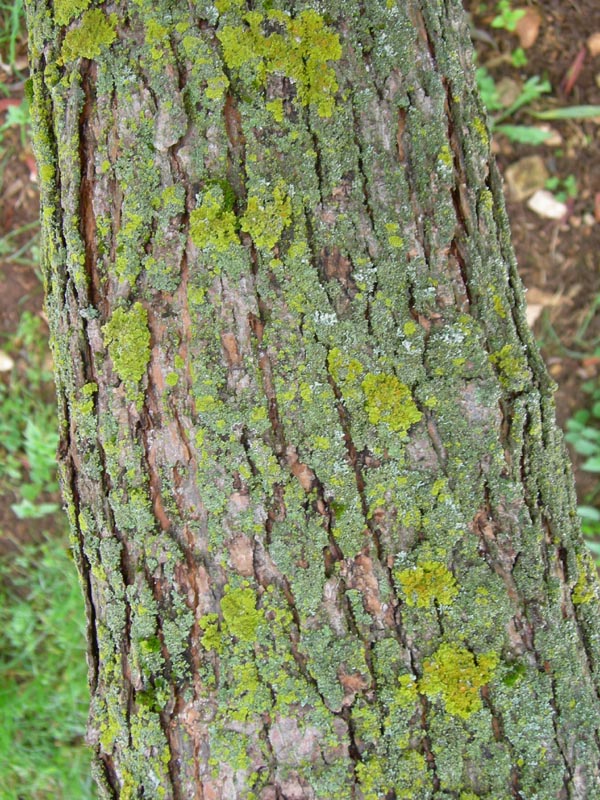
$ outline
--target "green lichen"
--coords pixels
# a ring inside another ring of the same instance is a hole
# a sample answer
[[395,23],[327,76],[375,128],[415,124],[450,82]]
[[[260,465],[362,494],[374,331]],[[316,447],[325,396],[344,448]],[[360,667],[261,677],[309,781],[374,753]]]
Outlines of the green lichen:
[[291,219],[291,201],[285,190],[283,183],[279,183],[273,191],[272,199],[267,200],[253,195],[248,198],[247,207],[241,222],[241,229],[250,234],[256,246],[260,248],[272,249],[280,238],[284,228],[290,225]]
[[400,228],[399,223],[387,223],[385,226],[387,233],[388,238],[388,242],[391,247],[398,249],[403,247],[404,241],[402,237],[398,235]]
[[449,605],[454,599],[458,593],[455,578],[445,565],[439,562],[425,561],[414,568],[396,571],[394,575],[402,589],[407,605],[422,608],[430,608],[435,601],[441,605]]
[[80,57],[92,59],[100,55],[102,48],[110,46],[116,37],[116,19],[114,15],[108,17],[99,9],[92,9],[83,16],[81,24],[78,28],[68,31],[62,44],[61,57],[64,64],[75,60]]
[[193,210],[190,215],[190,236],[194,244],[201,248],[211,246],[220,252],[224,252],[232,245],[239,242],[237,231],[237,220],[235,214],[229,205],[228,199],[220,186],[216,185],[204,193],[200,206]]
[[423,676],[419,682],[419,690],[432,700],[441,694],[447,713],[466,719],[483,707],[478,690],[490,681],[498,662],[498,655],[492,651],[475,657],[471,651],[460,645],[445,643],[440,646],[431,659],[424,661]]
[[[250,65],[261,83],[265,83],[269,75],[285,75],[296,83],[298,99],[302,106],[314,106],[321,117],[330,117],[334,107],[334,97],[338,87],[335,74],[328,62],[340,60],[342,50],[338,35],[327,27],[322,16],[313,10],[305,10],[293,19],[284,11],[272,9],[265,15],[255,11],[244,14],[245,26],[225,26],[217,35],[222,45],[225,62],[230,69],[239,69],[246,65]],[[276,26],[283,32],[273,32],[266,36],[261,27],[266,20],[271,27]]]
[[256,593],[249,587],[231,589],[226,592],[221,601],[221,610],[223,615],[224,625],[228,633],[235,637],[241,642],[249,643],[256,640],[258,628],[264,617],[263,613],[256,608]]
[[594,581],[591,578],[592,570],[591,559],[586,559],[579,554],[577,556],[578,578],[571,595],[572,601],[575,605],[579,605],[590,602],[596,597]]
[[284,118],[284,110],[283,101],[281,98],[277,98],[272,101],[266,103],[266,107],[268,111],[272,114],[274,119],[279,123],[283,122]]
[[150,357],[150,332],[148,328],[148,311],[137,301],[128,311],[120,307],[114,311],[112,317],[102,328],[105,342],[116,373],[120,379],[125,384],[128,397],[132,399],[135,394],[135,388],[142,378],[146,370]]
[[530,380],[531,376],[524,353],[514,344],[506,344],[497,352],[490,354],[489,358],[490,362],[496,366],[499,372],[500,380],[501,384],[507,389],[514,392],[522,391],[524,387]]
[[220,653],[222,649],[222,638],[219,629],[218,614],[210,613],[203,616],[199,621],[199,626],[204,632],[200,639],[203,646],[206,650],[214,650]]
[[418,697],[418,692],[417,681],[413,675],[405,674],[398,677],[398,687],[393,696],[393,700],[402,708],[409,708],[413,707]]
[[205,91],[205,96],[209,99],[219,100],[222,98],[229,87],[229,80],[225,74],[221,73],[220,75],[214,76],[207,79],[207,87]]
[[365,397],[365,409],[372,424],[384,423],[393,431],[404,435],[412,425],[420,421],[423,415],[414,402],[408,387],[399,381],[394,375],[386,374],[368,374],[361,384]]
[[169,372],[171,373],[168,373],[165,379],[165,383],[170,387],[174,387],[178,382],[179,378],[177,374],[173,372]]
[[79,16],[82,12],[86,10],[92,0],[55,0],[54,5],[54,16],[55,22],[59,25],[68,25],[74,18]]

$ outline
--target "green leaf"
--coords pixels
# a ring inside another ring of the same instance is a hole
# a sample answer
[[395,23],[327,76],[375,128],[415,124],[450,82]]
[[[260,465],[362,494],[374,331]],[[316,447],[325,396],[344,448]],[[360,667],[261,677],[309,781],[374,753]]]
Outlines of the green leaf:
[[599,449],[597,443],[587,440],[584,438],[580,438],[572,442],[572,443],[576,452],[582,455],[586,456],[590,456],[598,452]]
[[582,468],[583,470],[595,473],[600,473],[600,455],[589,459],[583,463]]
[[[600,521],[600,509],[590,506],[578,506],[577,512],[579,516],[583,519],[594,521]],[[596,543],[597,545],[600,552],[600,542]]]
[[566,107],[537,112],[529,110],[530,114],[538,119],[547,120],[574,119],[579,119],[600,117],[600,105],[586,105],[582,106],[576,106]]
[[543,143],[551,136],[550,132],[531,126],[511,125],[494,125],[493,130],[501,133],[506,136],[510,140],[518,143],[536,145]]

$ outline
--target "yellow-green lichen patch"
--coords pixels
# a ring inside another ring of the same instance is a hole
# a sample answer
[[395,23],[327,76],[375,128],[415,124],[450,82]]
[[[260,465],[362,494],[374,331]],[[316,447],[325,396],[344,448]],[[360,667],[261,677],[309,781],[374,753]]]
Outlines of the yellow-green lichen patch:
[[82,12],[86,10],[92,0],[54,0],[54,18],[56,23],[60,25],[68,25],[74,18],[79,16]]
[[445,643],[440,646],[431,659],[424,661],[423,676],[419,682],[419,690],[432,700],[441,694],[447,713],[466,719],[483,707],[478,690],[490,681],[498,662],[498,656],[492,651],[475,657],[471,651],[460,645]]
[[283,185],[279,184],[275,188],[272,195],[272,199],[268,200],[252,195],[248,198],[247,207],[241,222],[241,229],[250,234],[256,246],[260,248],[272,249],[278,241],[285,227],[289,226],[291,221],[291,201]]
[[221,601],[221,609],[225,626],[229,634],[235,637],[241,642],[249,643],[255,641],[259,626],[264,617],[263,613],[256,608],[256,595],[253,589],[249,587],[228,590]]
[[501,384],[507,389],[514,392],[522,391],[524,387],[532,377],[524,354],[515,344],[507,344],[495,353],[490,354],[489,359],[491,363],[495,365],[499,372],[500,380]]
[[150,332],[148,328],[148,311],[137,301],[128,311],[122,308],[116,309],[111,318],[102,328],[105,342],[116,373],[126,386],[127,394],[131,399],[132,391],[142,378],[146,370],[150,357]]
[[579,554],[577,556],[578,578],[571,595],[573,604],[579,605],[590,602],[594,599],[596,595],[594,582],[591,577],[592,575],[593,565],[590,558],[585,558]]
[[220,653],[222,648],[222,638],[219,630],[218,615],[214,613],[210,613],[203,616],[199,621],[199,626],[204,632],[200,639],[203,646],[206,650],[214,650]]
[[200,205],[190,213],[190,236],[194,244],[201,248],[211,246],[220,252],[224,252],[232,245],[239,241],[237,231],[237,219],[221,186],[212,186],[202,197]]
[[413,675],[405,674],[398,677],[398,687],[393,696],[394,702],[398,704],[401,708],[412,708],[417,700],[419,694],[418,692],[417,681]]
[[81,24],[78,28],[68,31],[63,42],[61,56],[64,64],[81,57],[92,59],[100,55],[102,48],[110,46],[116,37],[115,16],[107,17],[100,9],[92,9],[83,16]]
[[399,381],[394,375],[386,374],[368,374],[362,382],[362,387],[365,397],[365,409],[372,424],[384,423],[393,431],[404,435],[412,425],[420,421],[423,415],[416,405],[407,386]]
[[400,226],[396,223],[387,223],[385,226],[387,232],[388,240],[390,246],[397,249],[402,248],[404,244],[404,240],[399,234]]
[[415,567],[394,572],[396,579],[400,585],[407,605],[422,608],[430,608],[435,601],[441,605],[447,605],[451,603],[458,593],[455,578],[445,565],[439,562],[425,561]]
[[[285,12],[273,9],[265,16],[257,11],[249,12],[244,16],[245,26],[226,26],[217,34],[222,45],[225,62],[230,69],[238,69],[247,64],[252,66],[259,80],[264,83],[269,75],[277,74],[286,76],[296,83],[298,99],[303,106],[314,106],[321,117],[330,117],[333,111],[335,94],[338,88],[335,73],[329,63],[340,59],[342,50],[338,35],[327,26],[322,16],[313,10],[305,10],[293,19]],[[280,28],[281,32],[273,32],[266,36],[261,26],[265,21]]]
[[268,111],[272,114],[274,119],[279,123],[283,122],[284,118],[284,110],[283,101],[281,98],[277,98],[265,104]]

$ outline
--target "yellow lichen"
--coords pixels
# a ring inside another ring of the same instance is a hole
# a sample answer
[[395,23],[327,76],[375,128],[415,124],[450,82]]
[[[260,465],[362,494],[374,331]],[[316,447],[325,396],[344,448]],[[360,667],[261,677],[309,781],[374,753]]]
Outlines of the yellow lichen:
[[585,559],[582,555],[577,554],[578,579],[573,589],[571,597],[574,604],[578,605],[590,602],[595,598],[595,588],[591,578],[593,566],[590,559]]
[[126,386],[128,396],[132,396],[132,387],[140,381],[146,370],[150,357],[150,332],[148,328],[148,311],[137,301],[128,311],[120,307],[114,311],[111,318],[102,328],[105,342],[116,373]]
[[291,201],[285,190],[284,184],[280,183],[275,188],[270,198],[252,195],[248,198],[246,210],[241,220],[241,229],[250,234],[256,246],[260,248],[272,249],[280,238],[284,228],[291,224]]
[[365,397],[365,409],[372,424],[384,423],[393,431],[404,435],[412,425],[420,421],[423,415],[416,405],[407,386],[399,381],[394,375],[386,374],[368,374],[361,384]]
[[499,350],[489,355],[490,362],[495,365],[498,370],[501,384],[507,389],[514,391],[521,391],[526,384],[530,379],[530,373],[525,355],[516,344],[506,344]]
[[227,590],[221,601],[221,609],[223,616],[225,628],[229,634],[235,637],[242,642],[253,642],[256,638],[257,630],[264,616],[262,612],[256,608],[256,593],[249,587]]
[[99,9],[93,9],[85,13],[80,26],[67,32],[62,45],[61,56],[63,63],[67,63],[81,57],[92,59],[100,55],[102,48],[110,45],[116,38],[115,16],[108,17]]
[[60,25],[67,25],[76,17],[86,10],[92,0],[54,0],[54,18],[56,23]]
[[431,659],[426,660],[423,667],[423,676],[419,682],[419,690],[428,697],[432,699],[440,695],[445,705],[446,711],[450,714],[466,719],[482,708],[482,704],[479,691],[491,678],[498,663],[498,656],[493,652],[481,654],[476,658],[471,651],[460,645],[445,643],[440,646]]
[[[338,35],[329,29],[321,16],[314,10],[304,10],[294,19],[281,10],[271,9],[266,16],[254,10],[244,15],[245,26],[225,26],[217,35],[221,42],[225,62],[230,69],[238,69],[247,64],[253,65],[255,76],[264,84],[268,76],[274,74],[286,76],[296,83],[298,99],[302,105],[314,106],[321,117],[330,117],[334,107],[334,97],[338,87],[334,70],[329,66],[328,62],[340,60],[342,50]],[[262,26],[265,21],[280,28],[282,32],[264,33]]]
[[395,572],[395,576],[402,589],[407,605],[420,608],[430,608],[435,601],[441,605],[449,605],[459,593],[454,576],[443,563],[431,561],[424,561],[416,567]]
[[237,219],[232,209],[228,207],[224,193],[220,186],[214,186],[204,193],[200,205],[190,213],[190,236],[194,244],[202,248],[212,245],[218,252],[224,252],[233,244],[238,243],[237,224]]

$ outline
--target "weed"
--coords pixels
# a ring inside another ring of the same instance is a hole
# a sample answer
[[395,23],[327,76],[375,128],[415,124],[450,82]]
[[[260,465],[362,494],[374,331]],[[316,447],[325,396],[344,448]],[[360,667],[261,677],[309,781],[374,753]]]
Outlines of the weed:
[[565,179],[561,179],[557,176],[553,176],[548,179],[545,184],[545,187],[554,194],[555,198],[561,202],[577,197],[578,191],[577,181],[574,175],[570,174]]
[[476,77],[480,92],[484,103],[491,114],[490,123],[493,132],[500,132],[512,141],[528,144],[539,144],[544,142],[551,134],[533,126],[506,124],[502,124],[504,120],[510,118],[520,109],[532,103],[544,94],[551,91],[551,85],[547,80],[543,80],[536,76],[529,78],[523,86],[519,95],[507,108],[503,105],[494,79],[484,66],[476,70]]
[[15,74],[20,75],[16,62],[17,49],[18,45],[23,39],[23,0],[12,0],[12,2],[6,3],[0,2],[0,54],[3,59]]
[[64,542],[48,539],[39,544],[22,547],[0,559],[0,747],[0,770],[3,800],[48,800],[56,798],[76,798],[90,800],[95,794],[89,774],[89,756],[83,744],[89,698],[87,691],[83,605],[75,569]]
[[520,19],[526,14],[525,10],[519,9],[513,9],[510,0],[500,0],[497,4],[498,15],[492,20],[491,25],[494,28],[506,30],[510,32],[514,32]]
[[15,127],[20,128],[21,147],[25,149],[29,140],[29,128],[31,120],[28,100],[24,98],[18,105],[11,105],[7,108],[5,122],[0,127],[0,142],[2,142],[4,132],[10,128]]
[[18,364],[0,384],[0,489],[16,494],[17,502],[11,507],[19,518],[39,518],[56,511],[59,507],[54,500],[58,490],[55,454],[58,442],[57,427],[53,402],[53,381],[47,354],[47,344],[40,318],[25,311],[14,337],[3,348],[13,355]]
[[[596,381],[588,381],[581,386],[590,396],[590,404],[588,408],[578,410],[567,422],[565,438],[577,453],[585,458],[580,468],[585,471],[592,473],[600,473],[600,383]],[[582,520],[583,533],[588,539],[588,543],[600,565],[600,509],[596,508],[600,486],[586,496],[584,504],[579,505],[578,512]]]

